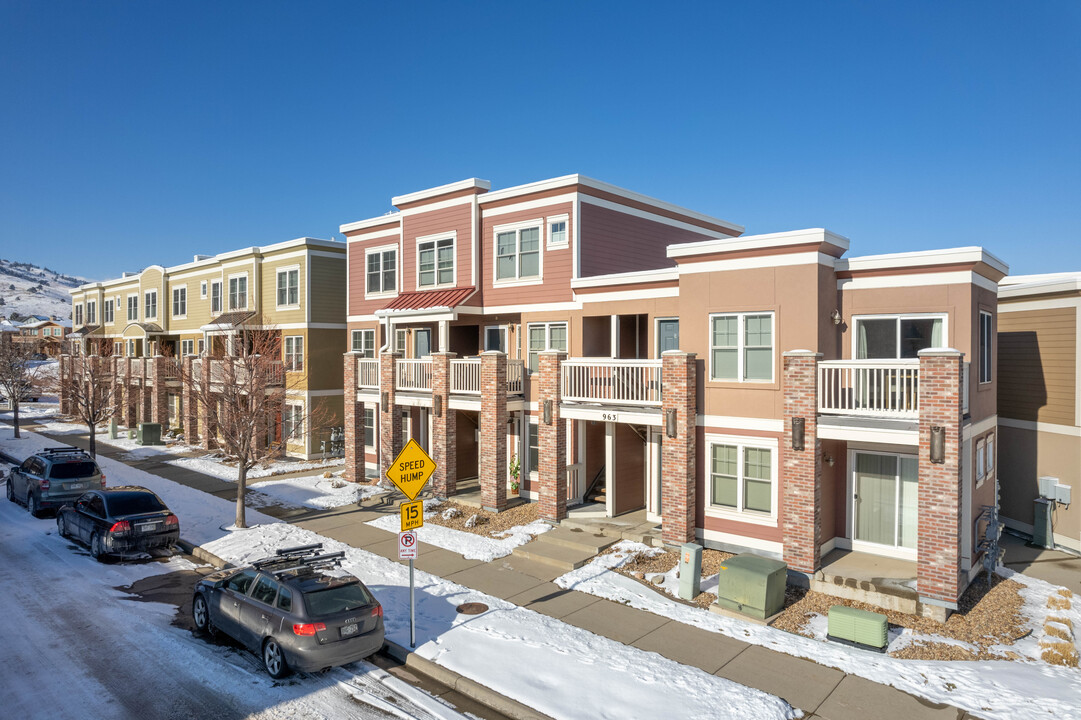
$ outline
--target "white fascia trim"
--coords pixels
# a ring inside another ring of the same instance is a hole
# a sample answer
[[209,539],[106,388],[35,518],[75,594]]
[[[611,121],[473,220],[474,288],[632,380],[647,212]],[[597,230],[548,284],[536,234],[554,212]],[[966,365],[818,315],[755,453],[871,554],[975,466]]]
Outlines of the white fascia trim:
[[1014,302],[1003,302],[1000,294],[997,310],[999,314],[1012,312],[1016,312],[1051,309],[1074,308],[1081,309],[1081,297],[1069,297],[1041,300],[1034,300]]
[[998,416],[994,415],[975,423],[969,423],[964,426],[962,430],[962,439],[966,441],[973,437],[981,435],[989,430],[996,428],[998,424]]
[[373,322],[381,319],[380,317],[374,314],[370,314],[366,315],[350,315],[346,318],[348,322]]
[[376,217],[344,224],[339,226],[339,231],[343,233],[351,232],[362,229],[392,223],[399,220],[401,215],[401,211],[392,211],[380,216]]
[[768,552],[780,556],[783,552],[783,544],[778,542],[765,540],[718,531],[709,530],[697,527],[695,533],[698,538],[723,544]]
[[732,237],[721,232],[657,214],[592,196],[580,192],[580,201],[589,204],[636,217],[688,231],[711,238],[708,242]]
[[1081,427],[1032,421],[1014,419],[1003,417],[998,417],[998,424],[1000,426],[1031,431],[1052,433],[1075,437],[1081,437]]
[[1052,273],[1021,275],[1012,275],[1005,277],[1000,281],[1000,285],[1011,285],[1054,282],[1059,281],[1081,281],[1081,272],[1064,272],[1060,273]]
[[400,319],[412,322],[423,322],[428,321],[433,322],[457,320],[457,314],[453,309],[446,307],[440,308],[430,308],[406,310],[379,310],[375,312],[378,319],[386,318],[395,321]]
[[420,201],[429,198],[462,190],[478,188],[485,191],[490,190],[491,185],[490,181],[474,177],[435,187],[399,196],[392,197],[391,202],[396,206]]
[[948,272],[934,272],[903,275],[837,279],[837,289],[844,291],[868,289],[933,286],[953,284],[971,284],[997,293],[997,283],[973,271],[952,271]]
[[410,208],[401,211],[402,217],[426,213],[432,211],[465,205],[473,202],[475,195],[468,195],[460,197],[426,204],[418,207]]
[[307,393],[309,397],[317,397],[340,396],[344,395],[344,389],[327,389],[325,390],[314,390]]
[[684,257],[721,252],[729,252],[771,248],[802,244],[810,242],[825,242],[845,250],[849,249],[849,239],[822,228],[813,228],[800,230],[756,235],[733,238],[726,237],[719,240],[709,240],[669,245],[667,251],[668,258]]
[[654,270],[625,272],[575,279],[570,282],[573,289],[582,288],[604,287],[609,285],[632,284],[648,282],[678,281],[679,271],[675,268],[663,268]]
[[999,299],[1005,299],[1059,293],[1077,292],[1081,290],[1081,279],[1060,279],[1018,284],[1007,284],[1006,280],[1010,278],[1005,278],[999,282]]
[[820,419],[817,426],[818,438],[867,443],[908,446],[919,446],[919,433],[917,429],[910,431],[869,427],[859,427],[824,425]]
[[349,244],[386,237],[393,237],[397,238],[401,233],[401,227],[399,227],[381,230],[369,233],[361,234],[350,237],[346,240]]
[[716,260],[679,265],[679,274],[690,274],[762,268],[769,268],[798,265],[817,264],[833,267],[834,258],[827,254],[815,251],[725,260]]
[[614,410],[610,407],[587,404],[571,404],[561,403],[559,413],[561,418],[586,420],[604,422],[610,422],[609,416],[616,415],[619,417],[615,422],[647,425],[657,427],[663,426],[664,420],[663,416],[658,409],[651,412],[645,409],[637,410],[628,410],[624,409]]
[[618,291],[583,294],[574,293],[573,297],[578,301],[584,304],[603,302],[634,300],[649,300],[670,297],[679,297],[679,287],[653,289]]
[[784,433],[784,419],[755,418],[732,416],[708,415],[697,415],[696,420],[696,426],[708,428],[729,429]]
[[290,330],[307,329],[335,329],[346,330],[348,327],[346,323],[324,323],[302,322],[297,323],[271,324],[269,327],[273,329]]
[[[568,193],[565,194],[533,200],[525,201],[504,206],[483,209],[483,217],[488,218],[511,213],[537,209],[563,203],[573,202],[577,198],[577,193]],[[478,200],[483,201],[483,196]]]
[[971,246],[965,247],[864,256],[838,260],[837,271],[853,271],[887,269],[968,262],[982,262],[1003,273],[1008,275],[1008,265],[981,247]]
[[537,303],[493,306],[459,306],[457,309],[460,314],[476,314],[531,313],[569,311],[582,309],[582,304],[579,300],[571,302]]

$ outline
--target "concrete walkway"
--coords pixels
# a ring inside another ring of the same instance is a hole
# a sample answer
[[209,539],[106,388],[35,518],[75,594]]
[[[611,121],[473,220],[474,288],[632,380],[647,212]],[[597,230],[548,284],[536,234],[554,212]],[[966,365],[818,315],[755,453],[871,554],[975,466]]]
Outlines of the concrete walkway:
[[[457,554],[422,542],[416,567],[440,577],[558,619],[569,624],[780,697],[804,711],[805,716],[830,720],[865,720],[869,718],[895,718],[899,720],[965,720],[974,716],[949,705],[937,705],[890,687],[816,663],[673,621],[661,616],[581,592],[561,588],[552,582],[562,572],[550,566],[511,555],[491,562],[468,560]],[[272,505],[258,510],[349,545],[397,561],[397,535],[364,524],[385,514],[398,514],[396,504],[375,500],[328,510],[288,509]],[[129,451],[112,447],[98,439],[99,454],[156,475],[221,497],[235,499],[234,485],[188,469],[165,464],[152,458],[136,461],[120,459]],[[85,446],[85,437],[41,433],[54,441]]]

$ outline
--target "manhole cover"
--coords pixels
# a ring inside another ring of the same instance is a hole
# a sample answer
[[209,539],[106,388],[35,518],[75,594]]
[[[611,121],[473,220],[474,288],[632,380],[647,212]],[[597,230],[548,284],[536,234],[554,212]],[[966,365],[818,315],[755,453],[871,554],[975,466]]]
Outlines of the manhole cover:
[[459,614],[477,615],[486,611],[490,608],[485,604],[477,602],[470,602],[459,605],[456,609]]

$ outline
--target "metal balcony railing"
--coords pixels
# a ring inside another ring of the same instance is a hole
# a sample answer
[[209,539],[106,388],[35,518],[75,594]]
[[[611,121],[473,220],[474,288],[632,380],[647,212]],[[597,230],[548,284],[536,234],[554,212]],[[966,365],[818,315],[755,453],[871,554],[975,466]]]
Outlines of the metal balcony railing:
[[662,402],[661,388],[662,382],[662,360],[636,360],[601,358],[575,358],[562,362],[561,367],[562,400],[573,402],[602,402],[620,405],[660,406]]

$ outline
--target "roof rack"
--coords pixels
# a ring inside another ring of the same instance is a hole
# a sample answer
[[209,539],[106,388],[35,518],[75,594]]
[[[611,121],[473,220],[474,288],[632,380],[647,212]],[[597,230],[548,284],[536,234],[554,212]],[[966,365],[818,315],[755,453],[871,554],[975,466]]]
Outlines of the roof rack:
[[257,569],[262,569],[274,565],[289,562],[294,563],[307,556],[314,556],[315,552],[323,547],[322,543],[314,543],[314,544],[278,549],[273,557],[266,558],[253,562],[251,565]]
[[87,451],[74,446],[59,446],[57,447],[49,447],[44,449],[39,453],[44,454],[80,453],[87,454]]
[[320,569],[339,568],[345,554],[342,550],[338,552],[302,558],[296,563],[283,567],[267,568],[277,579],[286,574],[309,574]]

